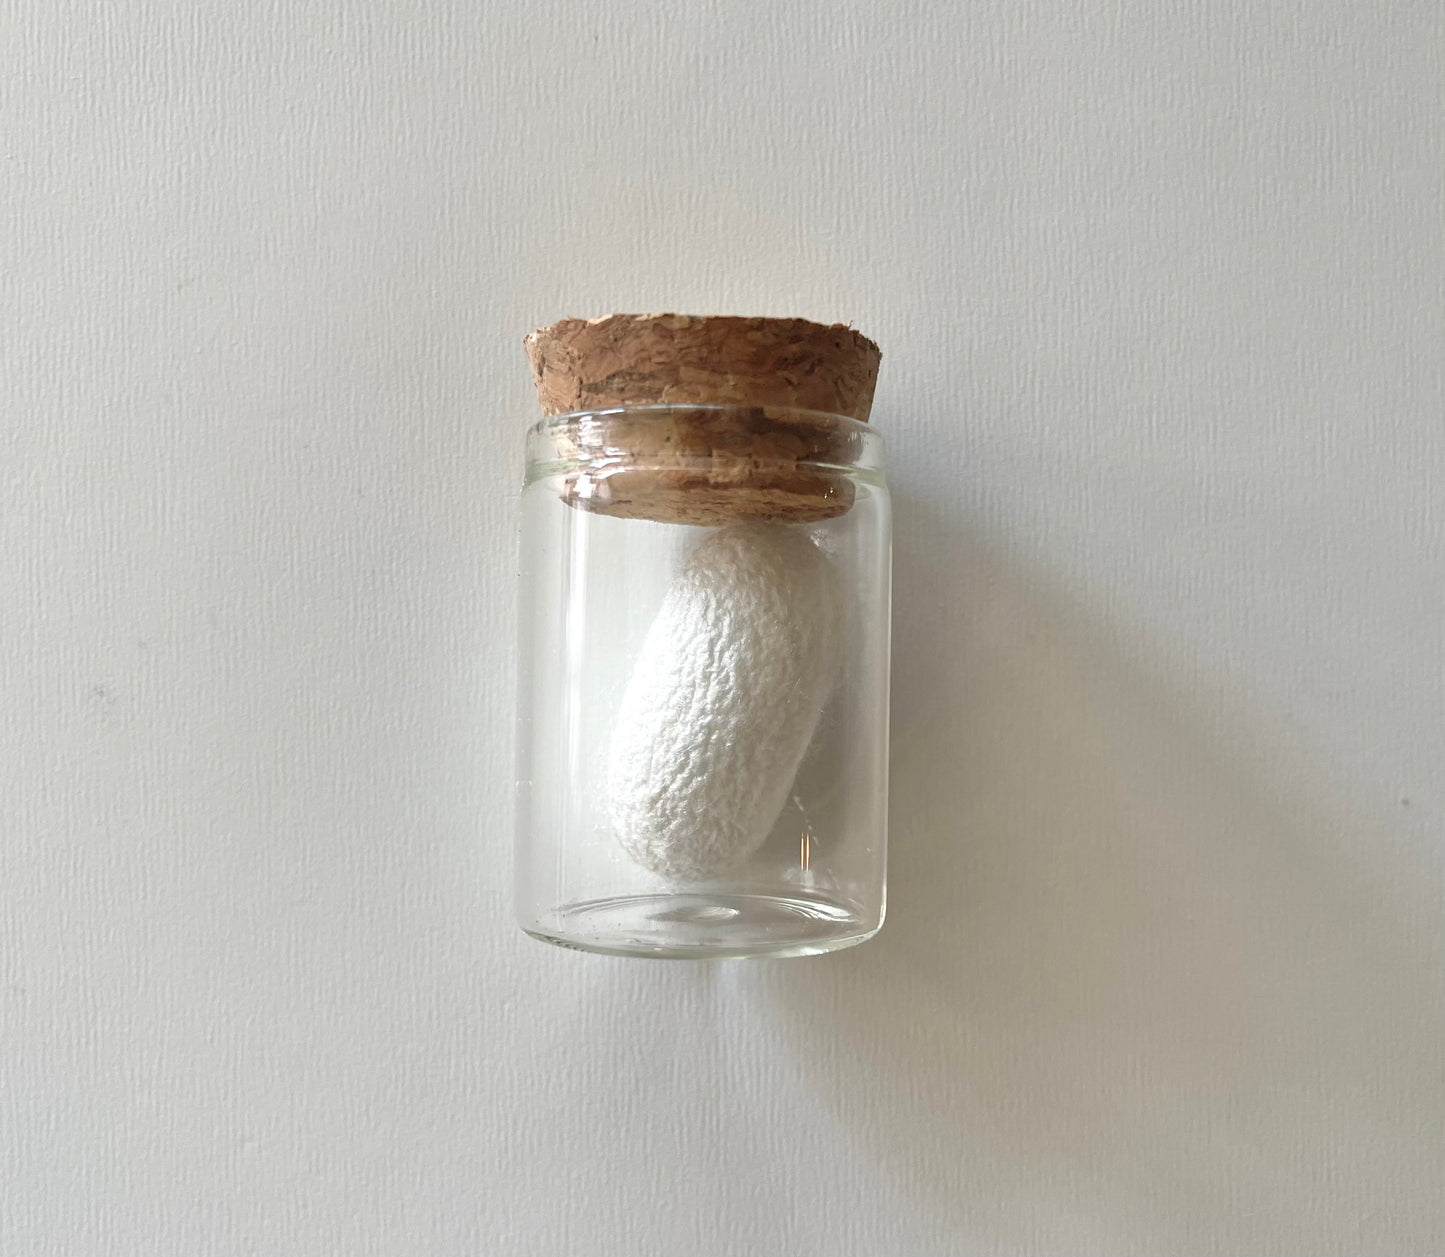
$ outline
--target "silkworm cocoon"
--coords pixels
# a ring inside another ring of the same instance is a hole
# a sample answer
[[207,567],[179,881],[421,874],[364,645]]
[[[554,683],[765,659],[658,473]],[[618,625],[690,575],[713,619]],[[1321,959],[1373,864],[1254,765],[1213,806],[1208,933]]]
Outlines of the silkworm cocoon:
[[744,860],[763,843],[781,813],[835,678],[842,609],[838,574],[831,560],[800,530],[780,523],[740,523],[722,527],[699,545],[673,583],[648,632],[618,711],[607,777],[611,820],[621,846],[642,866],[673,881],[696,880],[719,875]]

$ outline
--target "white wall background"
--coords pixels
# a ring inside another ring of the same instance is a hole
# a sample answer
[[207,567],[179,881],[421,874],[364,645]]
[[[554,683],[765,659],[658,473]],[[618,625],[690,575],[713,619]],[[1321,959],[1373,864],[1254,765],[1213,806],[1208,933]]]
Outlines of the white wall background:
[[[438,0],[434,3],[11,0],[0,6],[0,702],[0,1254],[292,1254],[1438,1254],[1445,1252],[1445,13],[1438,0],[988,0],[978,3]],[[673,967],[564,954],[525,939],[509,921],[514,515],[529,391],[520,336],[556,316],[617,310],[793,314],[855,322],[886,349],[875,422],[891,439],[897,522],[892,919],[876,943],[826,960]]]

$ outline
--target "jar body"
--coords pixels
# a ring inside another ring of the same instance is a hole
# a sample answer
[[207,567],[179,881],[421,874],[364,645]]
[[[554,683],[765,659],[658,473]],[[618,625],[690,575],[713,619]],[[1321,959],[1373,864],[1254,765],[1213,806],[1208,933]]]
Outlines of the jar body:
[[806,416],[827,437],[825,453],[792,460],[776,476],[743,446],[728,448],[727,433],[753,422],[746,408],[646,406],[546,419],[529,433],[527,481],[522,494],[515,898],[520,925],[537,938],[587,951],[665,957],[783,956],[825,952],[862,941],[880,928],[885,908],[891,519],[878,438],[863,424],[834,416]]

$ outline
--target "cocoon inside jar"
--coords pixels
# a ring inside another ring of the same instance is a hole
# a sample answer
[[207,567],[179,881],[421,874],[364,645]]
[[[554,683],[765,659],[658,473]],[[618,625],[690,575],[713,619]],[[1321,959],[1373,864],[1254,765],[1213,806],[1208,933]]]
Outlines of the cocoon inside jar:
[[641,866],[672,881],[705,880],[733,869],[762,845],[782,812],[836,676],[843,598],[834,562],[801,529],[782,523],[742,523],[723,526],[700,544],[678,574],[648,632],[620,704],[610,750],[607,781],[610,818],[621,847]]

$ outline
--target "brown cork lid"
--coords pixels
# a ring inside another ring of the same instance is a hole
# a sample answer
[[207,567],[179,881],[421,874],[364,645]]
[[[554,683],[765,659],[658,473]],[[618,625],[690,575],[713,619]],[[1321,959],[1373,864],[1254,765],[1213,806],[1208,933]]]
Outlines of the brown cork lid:
[[559,459],[591,461],[589,466],[566,474],[562,494],[571,505],[608,514],[688,524],[719,524],[739,519],[819,520],[846,512],[854,501],[851,482],[815,464],[847,462],[855,435],[825,416],[838,415],[868,421],[881,354],[876,344],[851,328],[796,319],[616,314],[595,320],[566,319],[528,335],[525,345],[542,409],[547,416],[639,405],[672,405],[672,411],[581,415],[561,422],[550,431]]

